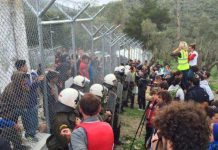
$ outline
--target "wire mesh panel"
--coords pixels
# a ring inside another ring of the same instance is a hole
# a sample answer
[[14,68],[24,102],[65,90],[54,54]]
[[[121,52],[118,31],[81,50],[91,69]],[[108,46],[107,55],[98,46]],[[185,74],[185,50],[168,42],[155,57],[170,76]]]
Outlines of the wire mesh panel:
[[[50,0],[2,0],[0,4],[0,94],[0,136],[7,140],[15,150],[21,150],[29,148],[34,148],[37,142],[42,138],[40,133],[45,132],[50,132],[49,127],[52,127],[53,119],[56,113],[55,106],[58,100],[58,95],[61,90],[65,88],[66,82],[70,77],[71,81],[75,76],[79,74],[90,79],[92,83],[102,83],[105,75],[111,73],[118,64],[117,50],[120,48],[118,43],[111,47],[112,40],[106,35],[107,29],[100,30],[95,29],[90,19],[94,11],[88,11],[78,15],[87,4],[85,3],[72,0],[57,0],[44,14],[40,15]],[[88,19],[84,24],[92,34],[88,34],[81,24],[74,16]],[[112,106],[114,111],[114,98],[112,95]]]
[[[27,19],[26,14],[29,11],[24,7],[26,7],[21,0],[14,1],[4,0],[0,4],[0,44],[0,53],[1,57],[0,64],[0,73],[1,71],[0,80],[1,91],[0,104],[0,127],[2,132],[0,136],[4,138],[12,144],[13,148],[21,150],[27,147],[24,147],[25,141],[31,140],[30,141],[34,140],[38,127],[38,111],[39,101],[38,88],[40,85],[40,81],[43,77],[37,75],[36,71],[31,71],[30,67],[29,58],[29,48],[31,44],[30,35],[28,31],[30,29],[26,26],[33,22]],[[33,31],[32,36],[37,37],[37,33],[36,35]]]
[[104,79],[103,72],[103,66],[101,65],[103,65],[102,61],[103,63],[102,55],[98,54],[99,51],[95,51],[97,52],[92,56],[92,60],[91,64],[92,62],[93,72],[93,83],[103,83],[103,77]]
[[[37,20],[37,17],[33,10],[37,11],[42,10],[46,3],[46,1],[39,1],[38,5],[35,1],[15,0],[17,1],[3,0],[0,4],[0,74],[0,88],[1,92],[0,101],[0,128],[1,132],[0,136],[7,140],[7,142],[11,144],[14,149],[20,150],[29,148],[33,148],[39,139],[38,132],[42,132],[45,131],[45,109],[47,109],[44,104],[45,99],[43,98],[45,94],[47,95],[49,103],[49,117],[49,124],[51,124],[54,113],[54,105],[57,101],[57,97],[60,90],[64,88],[64,82],[67,78],[72,76],[72,64],[77,62],[71,59],[72,49],[72,39],[71,28],[69,24],[51,25],[43,26],[42,31],[44,56],[45,60],[42,61],[39,44],[40,44]],[[53,6],[42,19],[47,21],[57,19],[59,13],[62,18],[60,11],[53,14],[54,9]],[[45,72],[42,72],[41,67],[43,62],[46,70],[47,94],[43,90],[42,82],[45,78]],[[52,14],[57,18],[52,18]]]
[[14,70],[14,64],[17,58],[24,58],[28,59],[28,51],[26,38],[26,34],[24,20],[23,8],[20,2],[18,0],[16,3],[14,2],[3,0],[0,5],[1,11],[0,16],[1,14],[0,23],[1,27],[0,30],[1,34],[0,39],[0,68],[1,76],[0,87],[1,91],[3,90],[5,86],[9,83],[10,79],[10,76]]
[[108,40],[107,39],[106,35],[103,39],[103,42],[102,40],[104,47],[103,51],[104,55],[104,75],[106,75],[110,73],[111,60],[110,49],[110,41]]
[[119,47],[117,42],[112,48],[111,53],[111,63],[112,61],[111,66],[111,72],[113,72],[116,66],[119,66],[119,58],[117,54],[118,50],[119,52]]

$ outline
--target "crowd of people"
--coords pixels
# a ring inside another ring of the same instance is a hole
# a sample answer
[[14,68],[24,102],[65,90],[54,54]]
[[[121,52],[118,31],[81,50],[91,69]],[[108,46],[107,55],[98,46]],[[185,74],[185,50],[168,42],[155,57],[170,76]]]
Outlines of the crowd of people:
[[[146,119],[145,124],[145,145],[144,149],[159,150],[218,150],[218,104],[210,87],[208,81],[210,77],[210,73],[199,68],[197,63],[198,55],[195,45],[181,41],[177,49],[173,51],[171,55],[177,58],[178,62],[177,70],[173,71],[170,64],[150,64],[146,61],[141,63],[139,60],[131,60],[116,67],[113,72],[104,76],[99,75],[102,69],[100,62],[96,56],[84,54],[77,57],[70,56],[67,50],[58,51],[55,57],[55,64],[53,70],[48,70],[44,76],[40,70],[28,72],[28,68],[25,60],[17,60],[15,64],[16,70],[11,77],[11,81],[6,87],[0,98],[0,137],[0,146],[3,145],[5,150],[9,149],[22,150],[27,148],[22,141],[20,124],[17,119],[21,117],[22,123],[25,133],[24,137],[31,141],[38,142],[36,134],[38,129],[39,123],[38,117],[39,93],[43,94],[43,105],[50,135],[46,142],[47,148],[51,150],[111,150],[117,145],[123,144],[120,138],[121,127],[120,116],[127,106],[134,110],[136,104],[135,100],[137,99],[139,111],[144,111]],[[45,82],[46,88],[42,87]]]
[[[195,48],[195,44],[186,44],[188,43],[181,41],[177,49],[173,51],[171,55],[177,58],[178,62],[178,66],[176,71],[171,70],[170,64],[156,64],[150,65],[145,61],[144,65],[137,61],[130,60],[128,63],[130,70],[126,75],[124,83],[127,87],[126,97],[124,94],[124,99],[126,100],[130,99],[130,108],[134,108],[134,101],[137,97],[140,110],[145,110],[146,121],[145,122],[146,129],[145,136],[145,148],[154,150],[159,149],[190,150],[194,149],[203,150],[210,149],[217,150],[218,146],[216,138],[217,136],[217,124],[216,115],[218,111],[217,101],[214,101],[214,94],[210,87],[208,82],[210,75],[210,73],[199,68],[197,62],[198,54]],[[124,102],[124,107],[127,106],[128,102]],[[124,68],[128,68],[126,65]]]
[[100,63],[102,60],[102,58],[97,56],[94,54],[88,54],[84,53],[81,49],[76,50],[78,51],[78,55],[74,58],[74,56],[69,54],[69,51],[66,49],[59,49],[56,54],[55,57],[55,62],[54,69],[60,73],[60,77],[61,83],[64,83],[69,77],[78,75],[78,74],[83,76],[87,78],[93,83],[99,82],[98,81],[100,77],[103,81],[102,68],[102,64]]
[[[165,149],[160,146],[168,146],[162,144],[169,144],[165,141],[157,140],[159,135],[163,132],[169,132],[168,135],[163,135],[166,139],[164,140],[170,140],[171,149],[213,149],[218,149],[216,140],[212,141],[209,137],[208,128],[210,124],[216,125],[217,122],[215,118],[218,110],[213,91],[211,89],[208,82],[210,77],[210,73],[198,67],[198,55],[195,44],[188,45],[185,41],[181,41],[177,49],[172,52],[171,56],[176,57],[178,63],[177,70],[173,71],[169,64],[154,64],[150,65],[146,60],[143,64],[139,61],[130,59],[126,65],[123,64],[119,67],[115,69],[115,74],[117,74],[123,77],[120,81],[124,84],[123,93],[123,102],[122,104],[123,112],[130,103],[130,108],[134,108],[134,100],[138,99],[139,110],[144,110],[146,118],[145,124],[146,128],[145,137],[145,149]],[[198,113],[199,109],[201,109],[203,118],[200,117],[202,126],[203,127],[195,128],[193,124],[198,124],[197,121],[189,122],[195,119],[193,116],[187,117],[189,114],[188,109],[192,109],[196,112],[191,112],[192,114]],[[183,123],[187,124],[190,123],[191,130],[193,127],[193,134],[190,133],[190,137],[188,137],[187,132],[182,133],[189,125],[183,125],[184,128],[181,127],[181,133],[178,131],[170,128],[175,126],[179,129]],[[174,117],[176,118],[176,113],[182,112],[183,108],[188,110],[184,110],[184,115],[178,120],[173,121]],[[192,144],[188,144],[188,141],[192,141],[193,137],[197,141],[205,140],[202,144],[196,145],[199,142]],[[202,138],[196,138],[196,136],[202,132]],[[216,128],[209,133],[217,134]],[[159,142],[158,146],[152,143],[155,141]],[[213,146],[209,146],[209,138],[211,141]],[[124,70],[123,74],[117,73],[116,72],[121,72],[122,68]],[[164,112],[167,116],[159,116]],[[183,136],[187,136],[187,140],[183,140]],[[172,110],[168,112],[168,107]],[[187,123],[183,120],[188,119]],[[173,112],[173,111],[175,111],[175,117]],[[178,103],[174,103],[175,100]],[[158,117],[161,117],[160,121]],[[167,131],[161,131],[162,129]],[[176,139],[177,135],[179,139]],[[172,111],[171,114],[169,112]]]
[[[80,99],[82,103],[83,93],[89,92],[90,83],[92,83],[97,80],[103,82],[104,78],[99,75],[98,71],[101,72],[101,67],[98,59],[95,55],[89,56],[85,54],[75,59],[70,55],[66,49],[57,52],[54,67],[46,69],[45,75],[43,75],[40,64],[38,70],[29,70],[27,62],[24,60],[17,60],[15,63],[16,70],[11,77],[11,81],[5,88],[1,94],[0,101],[1,110],[0,115],[0,119],[1,139],[6,147],[11,147],[16,150],[21,150],[31,148],[26,142],[34,143],[38,142],[37,132],[39,132],[41,125],[43,125],[41,130],[45,131],[49,129],[50,136],[47,141],[47,145],[49,149],[69,149],[68,146],[70,140],[66,140],[59,132],[62,128],[65,129],[67,123],[72,131],[73,128],[74,130],[76,119],[78,123],[83,118],[83,114],[76,105]],[[90,90],[94,88],[93,94],[95,94],[94,101],[97,96],[97,100],[105,98],[107,93],[101,94],[101,90],[96,92],[95,86],[99,89],[103,87],[106,91],[115,87],[109,75],[109,79],[106,79],[105,86],[100,85],[93,85]],[[97,114],[92,114],[89,116],[97,115],[99,119],[109,123],[112,127],[112,112],[105,103],[105,110],[100,111],[101,115],[98,115],[101,106],[98,106],[97,110],[92,110]],[[39,107],[41,100],[43,103],[44,114],[39,114]],[[42,120],[38,120],[44,117],[48,125],[40,124]],[[111,143],[114,143],[113,133],[108,133],[110,136]],[[89,115],[89,111],[87,114],[85,109],[84,114]],[[63,92],[68,89],[71,92]],[[96,105],[94,102],[94,109],[96,109]],[[62,95],[65,97],[62,101]],[[46,88],[43,87],[45,82]],[[114,78],[116,77],[112,74],[111,74]],[[78,67],[78,70],[74,69]],[[113,130],[109,125],[110,129]]]

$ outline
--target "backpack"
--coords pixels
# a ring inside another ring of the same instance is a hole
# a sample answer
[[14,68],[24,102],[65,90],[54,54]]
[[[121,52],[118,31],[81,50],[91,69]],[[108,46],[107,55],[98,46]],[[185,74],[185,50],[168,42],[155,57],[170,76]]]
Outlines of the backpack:
[[209,101],[209,96],[205,90],[203,88],[199,87],[198,87],[194,93],[196,99],[193,100],[200,101],[205,100]]
[[177,88],[169,91],[169,92],[172,98],[175,99],[177,98],[176,95],[178,91],[180,88],[180,87]]
[[198,86],[197,86],[193,88],[189,91],[188,92],[186,95],[186,100],[194,100],[196,102],[209,101],[209,96],[204,89]]

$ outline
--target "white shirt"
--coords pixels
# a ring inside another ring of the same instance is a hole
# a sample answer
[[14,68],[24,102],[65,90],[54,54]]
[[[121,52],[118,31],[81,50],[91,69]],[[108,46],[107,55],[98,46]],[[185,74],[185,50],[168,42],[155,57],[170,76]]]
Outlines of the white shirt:
[[209,99],[210,101],[214,100],[214,95],[209,85],[207,80],[204,80],[200,81],[200,87],[204,89],[207,93],[209,95]]
[[189,61],[189,65],[192,66],[196,66],[197,64],[198,56],[198,52],[196,51],[192,51],[194,52],[190,52],[189,56],[191,54],[195,54],[196,55],[193,60]]
[[173,86],[175,85],[171,85],[168,90],[169,91],[177,90],[176,95],[176,97],[180,99],[182,101],[184,101],[185,97],[184,92],[180,86],[179,85]]

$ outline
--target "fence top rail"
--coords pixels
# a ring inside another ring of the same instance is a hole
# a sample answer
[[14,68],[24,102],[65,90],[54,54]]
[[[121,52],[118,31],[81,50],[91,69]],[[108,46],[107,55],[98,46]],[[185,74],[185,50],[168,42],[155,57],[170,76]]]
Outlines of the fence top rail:
[[50,0],[47,4],[41,11],[41,12],[38,13],[38,17],[40,18],[43,17],[43,16],[48,10],[55,2],[57,0]]

